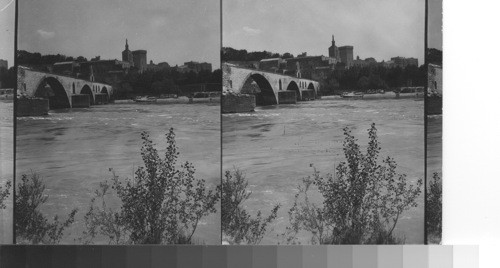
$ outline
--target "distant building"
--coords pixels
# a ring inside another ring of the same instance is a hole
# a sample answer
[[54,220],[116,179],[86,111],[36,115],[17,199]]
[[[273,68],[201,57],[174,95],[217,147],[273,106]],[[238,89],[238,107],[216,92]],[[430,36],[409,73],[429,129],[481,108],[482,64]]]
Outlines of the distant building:
[[395,68],[396,67],[405,68],[405,67],[410,66],[417,66],[418,68],[418,59],[414,58],[396,57],[391,58],[391,60],[393,63]]
[[353,66],[362,67],[370,66],[379,64],[376,60],[376,59],[372,57],[361,60],[358,55],[357,57],[353,62]]
[[340,61],[345,64],[347,68],[351,68],[349,67],[353,66],[353,46],[343,46],[338,48],[339,51]]
[[204,62],[200,63],[200,62],[189,61],[191,62],[185,62],[184,65],[176,67],[177,71],[182,73],[191,72],[191,71],[197,73],[201,72],[202,71],[207,71],[212,72],[212,66],[210,63]]
[[144,72],[147,68],[147,51],[145,50],[136,50],[132,52],[133,58],[133,64],[134,66],[138,71],[140,73]]
[[125,49],[122,53],[122,61],[125,62],[129,63],[129,66],[134,68],[140,73],[144,72],[148,67],[147,60],[147,51],[145,50],[140,50],[130,51],[128,43],[128,39],[126,39]]
[[149,64],[147,65],[147,69],[150,70],[155,71],[168,70],[170,69],[170,65],[166,62],[161,62],[157,64],[154,64],[152,60],[151,60]]
[[0,59],[0,69],[8,69],[8,61],[6,60]]

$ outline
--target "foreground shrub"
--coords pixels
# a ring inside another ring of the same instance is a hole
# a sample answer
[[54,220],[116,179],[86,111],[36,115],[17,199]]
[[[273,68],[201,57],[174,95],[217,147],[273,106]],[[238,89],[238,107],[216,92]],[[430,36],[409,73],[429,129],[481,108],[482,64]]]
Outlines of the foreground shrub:
[[[100,188],[95,191],[95,196],[91,201],[90,207],[84,218],[86,229],[81,240],[84,243],[92,243],[97,235],[101,235],[108,238],[108,242],[112,244],[187,244],[192,243],[193,237],[201,218],[217,211],[215,206],[219,200],[219,186],[214,190],[207,190],[205,180],[195,178],[195,169],[191,163],[186,162],[179,167],[176,166],[179,153],[176,145],[174,132],[171,128],[166,137],[167,145],[165,155],[161,158],[147,133],[143,132],[141,136],[143,142],[141,153],[144,166],[137,169],[133,178],[122,181],[113,173],[113,177],[110,182],[106,181],[100,184]],[[113,209],[106,204],[110,199],[110,195],[118,197],[119,203],[119,209]]]
[[5,184],[5,186],[1,186],[0,184],[0,209],[5,209],[6,207],[5,201],[8,197],[10,195],[11,181],[7,181]]
[[429,187],[427,195],[426,214],[426,226],[428,233],[429,243],[440,243],[442,231],[442,183],[441,179],[438,174],[434,172],[433,177],[430,181]]
[[269,217],[263,218],[261,211],[259,210],[255,218],[252,218],[242,205],[245,201],[249,199],[251,192],[247,191],[248,183],[243,173],[237,169],[236,168],[233,172],[227,170],[222,182],[222,200],[221,204],[222,210],[222,232],[225,239],[232,244],[256,244],[260,243],[267,230],[269,224],[276,219],[278,210],[280,206],[279,204],[272,208]]
[[[311,243],[317,244],[390,244],[403,242],[392,234],[402,213],[411,207],[417,207],[416,199],[421,193],[422,179],[417,180],[416,185],[411,185],[407,180],[406,175],[396,174],[397,165],[393,158],[387,157],[380,163],[378,159],[380,150],[375,123],[368,131],[369,140],[366,153],[361,152],[360,147],[348,128],[344,128],[344,138],[343,149],[346,161],[339,164],[333,174],[322,175],[315,169],[312,175],[303,179],[298,192],[295,197],[293,205],[289,212],[290,224],[283,235],[286,243],[293,244],[298,243],[297,234],[304,231],[312,234]],[[308,193],[313,189],[321,194],[322,204],[313,203]]]
[[45,186],[42,180],[38,174],[32,173],[29,177],[25,173],[21,177],[21,182],[19,183],[15,198],[15,211],[14,220],[16,231],[16,235],[17,243],[26,244],[58,244],[64,235],[63,231],[73,223],[77,209],[74,209],[70,212],[66,221],[60,222],[58,216],[55,216],[51,223],[40,211],[40,207],[47,202],[49,196],[44,194]]

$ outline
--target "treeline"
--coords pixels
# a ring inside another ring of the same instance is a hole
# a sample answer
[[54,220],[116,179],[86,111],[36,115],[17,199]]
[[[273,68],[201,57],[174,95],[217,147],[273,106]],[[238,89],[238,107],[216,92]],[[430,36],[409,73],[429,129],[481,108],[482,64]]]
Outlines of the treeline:
[[318,79],[322,85],[322,92],[328,94],[336,94],[347,90],[364,91],[364,92],[370,89],[381,89],[388,90],[401,87],[412,86],[425,86],[427,81],[426,74],[426,70],[424,65],[419,67],[415,66],[408,66],[404,68],[397,67],[393,68],[388,68],[380,65],[362,67],[356,66],[343,70],[335,70],[328,75],[326,79]]
[[267,51],[260,51],[248,52],[244,49],[239,50],[228,47],[222,47],[222,61],[259,61],[263,59],[276,58],[280,57],[283,58],[294,58],[293,54],[287,52],[283,54],[275,53]]
[[427,59],[428,63],[442,66],[442,51],[438,49],[432,48],[431,48],[427,50]]
[[0,83],[2,88],[14,88],[16,84],[16,71],[14,67],[12,67],[8,69],[2,68],[0,68]]
[[17,52],[17,56],[16,60],[18,65],[32,66],[37,65],[50,65],[59,62],[71,61],[84,62],[89,61],[85,57],[81,56],[75,57],[68,56],[60,54],[52,55],[53,54],[43,55],[37,52],[33,53],[24,50],[20,50]]
[[[192,93],[185,90],[183,90],[183,86],[197,84],[216,84],[221,85],[222,81],[222,72],[219,68],[211,72],[206,70],[201,71],[197,73],[192,71],[184,73],[178,71],[174,68],[158,70],[148,70],[142,73],[132,72],[128,73],[123,79],[117,89],[116,98],[126,98],[135,95],[152,95],[169,94],[188,95]],[[212,87],[206,87],[207,91],[219,91],[221,90],[220,86],[216,86]]]

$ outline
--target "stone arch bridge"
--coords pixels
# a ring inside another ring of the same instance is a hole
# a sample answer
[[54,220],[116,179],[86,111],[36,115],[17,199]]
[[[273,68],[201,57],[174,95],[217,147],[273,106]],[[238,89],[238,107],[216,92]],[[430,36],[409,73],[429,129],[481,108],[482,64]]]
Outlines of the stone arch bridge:
[[[230,64],[223,64],[223,83],[224,87],[229,88],[236,93],[247,93],[251,90],[251,84],[257,84],[260,90],[256,97],[257,105],[270,105],[288,103],[295,103],[296,101],[317,99],[320,88],[319,82],[312,80],[259,70],[246,68]],[[294,95],[286,94],[292,92],[296,93]]]
[[89,107],[89,105],[108,103],[113,93],[113,89],[111,85],[71,77],[62,75],[32,70],[26,67],[19,66],[17,75],[18,93],[30,97],[35,97],[49,99],[50,109],[82,107]]

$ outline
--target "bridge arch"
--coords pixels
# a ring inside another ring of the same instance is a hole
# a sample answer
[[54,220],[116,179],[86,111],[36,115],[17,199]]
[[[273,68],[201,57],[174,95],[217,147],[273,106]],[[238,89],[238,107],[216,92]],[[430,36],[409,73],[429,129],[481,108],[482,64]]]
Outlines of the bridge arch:
[[296,99],[297,101],[301,100],[301,92],[299,87],[295,81],[291,81],[288,85],[286,89],[288,91],[295,91],[296,93]]
[[273,88],[270,83],[268,79],[261,74],[257,73],[250,73],[245,79],[242,87],[251,83],[255,82],[259,88],[260,92],[256,92],[252,93],[256,96],[256,105],[261,106],[270,105],[274,105],[278,104],[278,100]]
[[311,89],[315,90],[314,84],[311,82],[310,82],[307,88],[307,89]]
[[80,94],[85,94],[89,95],[90,103],[90,105],[94,105],[95,104],[94,95],[92,91],[92,90],[89,85],[85,84],[87,85],[84,85],[80,92]]
[[49,100],[49,108],[52,109],[71,108],[71,103],[68,95],[64,87],[58,79],[54,77],[49,76],[42,79],[38,85],[35,92],[34,96],[37,97],[47,99]]

